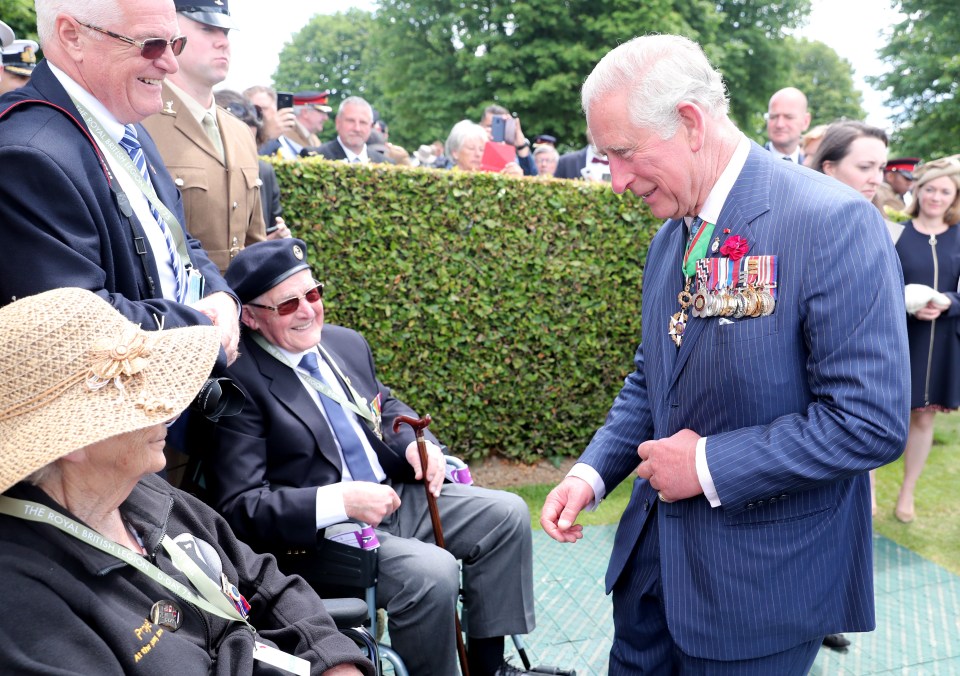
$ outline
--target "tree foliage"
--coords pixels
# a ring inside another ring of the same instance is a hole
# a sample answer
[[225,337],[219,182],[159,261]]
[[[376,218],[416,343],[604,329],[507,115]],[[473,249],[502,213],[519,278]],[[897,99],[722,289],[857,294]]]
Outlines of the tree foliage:
[[275,86],[282,90],[330,90],[332,100],[340,100],[352,95],[359,95],[374,103],[381,97],[373,73],[379,63],[374,35],[376,28],[371,13],[357,9],[351,9],[346,12],[329,15],[316,15],[284,47],[280,55],[280,62],[274,77]]
[[960,138],[960,107],[957,96],[960,85],[960,4],[955,0],[898,0],[894,3],[907,17],[892,29],[888,44],[879,51],[880,55],[890,70],[885,74],[868,79],[872,85],[888,93],[888,105],[895,110],[894,120],[900,128],[894,135],[894,144],[904,152],[929,159],[957,152]]
[[0,19],[12,29],[18,39],[30,39],[37,40],[36,23],[36,14],[33,0],[0,0]]
[[[779,0],[761,3],[749,0],[603,0],[473,0],[464,3],[445,0],[381,0],[374,15],[356,10],[332,17],[316,17],[281,54],[278,83],[323,82],[332,90],[347,77],[350,87],[363,86],[391,126],[391,139],[409,147],[446,137],[453,124],[464,118],[478,120],[485,105],[496,102],[520,115],[525,134],[550,133],[559,138],[562,150],[584,145],[585,123],[578,98],[581,84],[598,60],[612,47],[635,36],[652,33],[679,33],[699,42],[714,65],[723,73],[731,98],[731,117],[747,132],[759,140],[765,135],[762,118],[770,94],[785,85],[805,86],[825,118],[863,116],[849,65],[823,44],[798,41],[789,36],[809,14],[811,0]],[[344,34],[357,25],[354,37]]]

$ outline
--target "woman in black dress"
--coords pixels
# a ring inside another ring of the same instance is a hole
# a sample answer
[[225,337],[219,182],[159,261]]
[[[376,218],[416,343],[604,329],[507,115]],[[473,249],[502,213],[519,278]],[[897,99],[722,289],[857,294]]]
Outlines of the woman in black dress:
[[937,411],[951,411],[960,408],[960,381],[957,370],[960,364],[960,296],[957,292],[960,278],[960,229],[956,225],[960,219],[960,157],[955,156],[923,164],[916,172],[915,198],[907,212],[913,219],[908,221],[896,247],[902,266],[905,284],[921,292],[918,303],[908,303],[907,327],[911,360],[911,419],[904,455],[904,477],[894,513],[900,522],[909,523],[915,519],[914,490],[932,446],[934,418]]

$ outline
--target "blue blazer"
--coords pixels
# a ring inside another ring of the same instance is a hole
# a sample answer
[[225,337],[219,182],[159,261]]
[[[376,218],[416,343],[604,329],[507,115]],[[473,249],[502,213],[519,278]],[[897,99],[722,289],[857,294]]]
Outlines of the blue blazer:
[[[81,287],[98,293],[129,319],[147,329],[156,329],[156,318],[163,318],[165,328],[211,324],[203,314],[183,304],[161,298],[155,261],[149,256],[148,269],[157,286],[151,293],[130,225],[123,219],[86,126],[79,127],[64,113],[46,104],[25,103],[15,107],[0,120],[0,238],[0,251],[4,252],[4,273],[0,277],[0,304],[54,288]],[[77,109],[44,60],[36,68],[29,84],[0,98],[0,110],[5,110],[19,101],[50,101],[84,125]],[[181,198],[149,134],[138,125],[137,130],[158,196],[184,224]],[[197,240],[186,234],[190,259],[205,277],[207,294],[219,291],[232,292]]]
[[646,519],[655,513],[659,525],[660,567],[667,622],[675,642],[689,655],[710,659],[750,659],[786,649],[836,631],[869,631],[875,626],[872,575],[872,529],[867,471],[895,460],[903,450],[909,415],[909,378],[901,268],[879,212],[858,194],[829,177],[780,160],[753,143],[749,157],[721,212],[715,231],[721,241],[736,234],[750,242],[750,255],[777,255],[778,300],[772,316],[734,320],[691,317],[679,350],[668,336],[668,318],[678,310],[677,293],[684,287],[680,263],[687,238],[682,220],[666,221],[650,246],[644,277],[642,341],[635,355],[635,367],[581,460],[598,470],[609,492],[638,465],[637,445],[645,440],[667,437],[686,427],[706,437],[706,457],[722,506],[713,509],[703,495],[674,503],[656,503],[657,494],[646,480],[635,479],[629,505],[621,520],[606,578],[608,592],[628,565]]
[[[207,479],[212,503],[225,517],[240,538],[264,548],[314,545],[316,537],[316,487],[339,483],[343,477],[340,458],[331,428],[293,369],[277,361],[259,346],[246,329],[241,340],[241,356],[226,371],[247,397],[242,414],[223,418],[214,426],[198,421],[212,436],[209,444],[202,433],[192,439],[197,452],[205,452],[209,460]],[[388,477],[395,482],[413,482],[413,472],[404,455],[405,447],[416,438],[411,428],[405,424],[396,434],[391,426],[398,415],[419,417],[413,409],[392,395],[390,389],[378,380],[369,344],[359,333],[347,328],[325,323],[321,343],[360,395],[370,402],[379,394],[381,401],[383,440],[363,425],[368,440]],[[428,428],[424,438],[439,444]]]

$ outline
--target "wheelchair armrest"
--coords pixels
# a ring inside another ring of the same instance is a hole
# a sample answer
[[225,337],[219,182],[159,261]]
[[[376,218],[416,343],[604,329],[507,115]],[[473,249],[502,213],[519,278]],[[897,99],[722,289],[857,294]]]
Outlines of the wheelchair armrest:
[[[472,485],[473,483],[469,468],[463,461],[456,457],[445,453],[444,457],[446,462],[445,473],[446,479],[451,482],[467,485]],[[446,446],[442,450],[447,451]]]
[[338,629],[342,630],[349,628],[361,626],[368,620],[368,610],[367,603],[361,599],[353,598],[334,598],[332,599],[323,599],[323,604],[334,621]]

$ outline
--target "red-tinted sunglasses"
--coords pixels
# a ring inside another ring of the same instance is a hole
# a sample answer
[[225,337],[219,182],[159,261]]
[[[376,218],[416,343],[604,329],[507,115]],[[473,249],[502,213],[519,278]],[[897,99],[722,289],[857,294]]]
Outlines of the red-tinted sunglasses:
[[275,306],[264,305],[255,303],[246,303],[251,306],[276,312],[280,316],[284,316],[292,314],[298,310],[301,299],[305,299],[308,303],[314,303],[322,299],[324,286],[322,283],[318,283],[316,286],[308,290],[302,295],[293,297],[280,302]]
[[149,38],[141,42],[96,26],[85,23],[78,20],[79,24],[93,30],[124,42],[135,46],[139,48],[142,57],[149,60],[155,60],[161,57],[169,44],[174,56],[179,56],[182,52],[187,41],[187,36],[178,36],[168,41],[162,38]]

